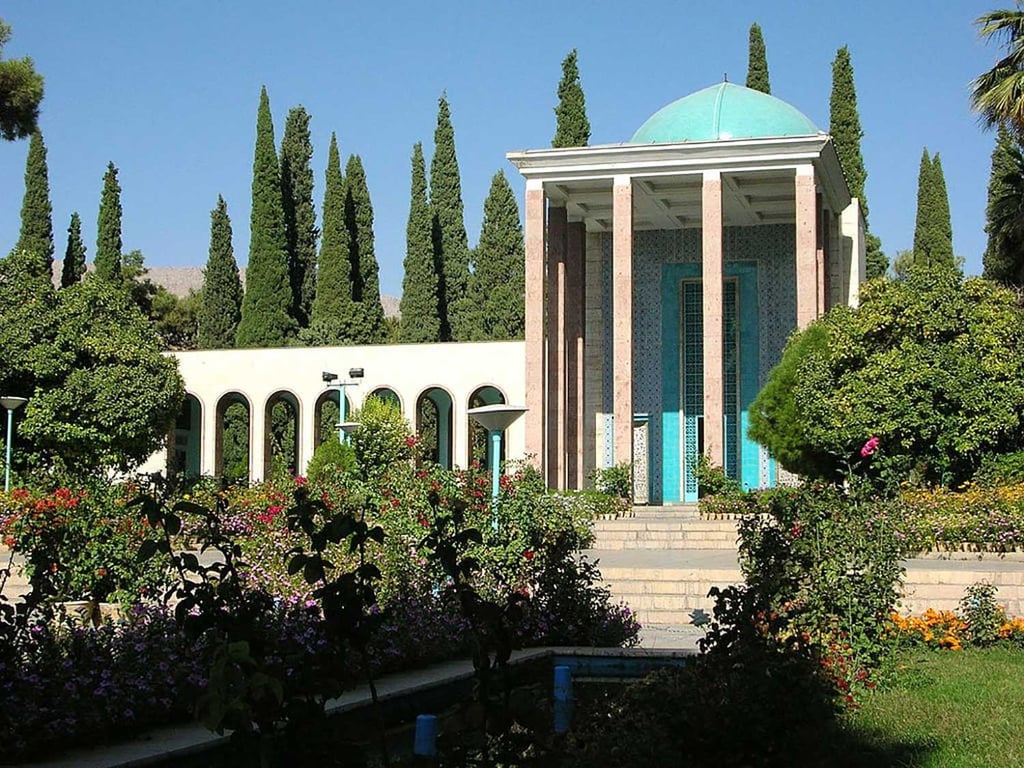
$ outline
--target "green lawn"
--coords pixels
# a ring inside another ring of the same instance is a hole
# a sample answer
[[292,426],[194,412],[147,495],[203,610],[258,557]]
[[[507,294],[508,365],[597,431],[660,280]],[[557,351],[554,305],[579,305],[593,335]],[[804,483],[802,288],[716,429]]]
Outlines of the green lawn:
[[918,652],[901,655],[893,681],[865,700],[863,708],[847,722],[848,733],[865,746],[895,755],[892,765],[910,768],[1019,768],[1024,765],[1024,652],[1000,649],[974,650],[959,652]]

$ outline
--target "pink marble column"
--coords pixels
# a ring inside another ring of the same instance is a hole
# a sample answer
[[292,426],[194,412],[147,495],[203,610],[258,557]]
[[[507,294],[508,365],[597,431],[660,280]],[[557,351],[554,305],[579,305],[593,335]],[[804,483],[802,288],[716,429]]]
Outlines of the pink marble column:
[[713,466],[724,467],[724,439],[723,320],[723,236],[722,183],[720,171],[706,171],[703,178],[702,193],[702,242],[703,346],[704,451]]
[[545,407],[544,370],[545,366],[544,333],[545,276],[544,267],[546,244],[545,199],[542,182],[528,180],[525,201],[525,380],[527,412],[524,416],[525,448],[528,459],[538,470],[543,471],[545,454]]
[[614,463],[632,462],[632,300],[633,192],[631,179],[627,176],[618,176],[614,178],[613,193],[613,250],[612,259],[613,357],[614,373],[613,377]]
[[561,489],[565,488],[565,415],[566,389],[565,362],[566,358],[565,341],[565,295],[567,231],[567,212],[565,206],[557,206],[549,203],[548,214],[548,255],[547,278],[548,301],[547,316],[547,439],[548,443],[547,462],[547,482],[549,487]]
[[565,296],[566,318],[565,324],[566,354],[566,487],[574,489],[582,488],[581,452],[583,441],[582,429],[583,375],[583,323],[584,293],[583,282],[585,226],[583,222],[572,222],[568,224],[565,269]]
[[803,329],[818,316],[817,208],[817,201],[813,166],[808,165],[797,168],[795,180],[796,234],[796,279],[797,327]]

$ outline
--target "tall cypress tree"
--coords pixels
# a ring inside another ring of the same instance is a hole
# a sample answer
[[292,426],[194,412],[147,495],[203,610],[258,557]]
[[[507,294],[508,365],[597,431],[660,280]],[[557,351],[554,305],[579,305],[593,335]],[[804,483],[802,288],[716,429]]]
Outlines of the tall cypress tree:
[[200,349],[221,349],[234,347],[237,330],[240,318],[243,293],[238,268],[233,251],[231,223],[226,203],[221,195],[211,213],[210,244],[197,320],[198,324],[197,342]]
[[585,98],[580,79],[577,60],[577,50],[573,49],[562,62],[562,77],[559,83],[557,93],[560,103],[555,107],[556,121],[556,132],[552,142],[553,148],[586,146],[589,141],[591,129],[586,113]]
[[439,287],[442,341],[462,340],[466,333],[464,318],[469,274],[468,240],[465,227],[460,175],[456,153],[454,131],[446,95],[441,95],[434,138],[434,154],[431,162],[429,186],[432,217],[432,235],[436,264],[441,276]]
[[31,135],[25,170],[25,190],[21,212],[21,228],[16,248],[35,255],[38,261],[38,273],[51,278],[54,249],[52,215],[52,208],[49,191],[46,147],[41,132],[37,131]]
[[276,152],[272,119],[266,88],[262,87],[258,112],[253,172],[250,244],[245,290],[236,339],[237,347],[276,347],[286,345],[296,332],[297,325],[291,314],[292,299],[281,192],[280,174]]
[[291,109],[287,117],[281,145],[281,176],[283,209],[288,251],[290,280],[293,297],[293,315],[301,328],[308,326],[316,287],[316,243],[318,235],[313,200],[313,175],[311,164],[313,152],[309,127],[310,117],[302,105]]
[[431,236],[431,214],[427,197],[427,185],[425,164],[421,143],[416,143],[413,149],[411,179],[411,195],[409,216],[407,226],[407,250],[404,262],[403,288],[400,307],[399,341],[403,343],[427,343],[440,341],[440,326],[438,283],[439,277],[435,267]]
[[351,329],[352,341],[358,344],[373,344],[382,343],[384,339],[384,316],[379,287],[379,268],[375,255],[373,225],[373,211],[364,169],[359,155],[351,155],[345,171],[345,222],[349,237],[348,241],[352,280],[352,295],[355,311],[355,321]]
[[474,253],[475,270],[471,280],[472,305],[477,310],[471,340],[509,340],[523,338],[525,323],[524,309],[525,302],[524,243],[518,207],[514,193],[503,172],[494,175],[484,206],[484,216],[479,241]]
[[748,53],[748,69],[746,81],[746,87],[768,94],[771,94],[768,65],[766,55],[766,51],[761,28],[756,22],[751,25],[749,32]]
[[332,132],[329,148],[325,179],[325,188],[322,212],[322,234],[317,272],[317,287],[312,309],[310,326],[301,336],[307,344],[331,346],[351,343],[350,333],[354,312],[352,297],[352,273],[348,247],[349,234],[345,222],[345,189],[336,137]]
[[830,132],[852,196],[858,198],[865,223],[867,277],[871,279],[884,276],[888,268],[888,259],[882,251],[880,239],[870,233],[868,222],[869,210],[865,187],[867,175],[861,151],[861,141],[863,134],[860,122],[852,64],[848,48],[844,46],[838,50],[832,66],[832,89],[830,99]]
[[915,264],[932,266],[951,265],[955,264],[953,252],[950,213],[945,182],[939,157],[930,158],[926,147],[922,154],[919,172],[917,206],[913,251]]
[[1024,206],[1024,156],[1019,145],[1005,125],[1001,124],[998,130],[996,141],[991,157],[991,171],[989,180],[985,230],[988,236],[987,246],[983,256],[984,277],[1009,285],[1021,285],[1024,281],[1024,236],[1019,225],[1021,211]]
[[81,222],[78,212],[72,212],[68,231],[68,239],[62,267],[61,282],[61,287],[66,288],[76,284],[81,281],[86,272],[86,249],[81,234]]
[[105,174],[98,219],[97,249],[94,260],[95,274],[98,278],[119,283],[121,279],[122,253],[122,242],[121,231],[122,209],[120,198],[121,188],[118,181],[118,168],[110,161]]

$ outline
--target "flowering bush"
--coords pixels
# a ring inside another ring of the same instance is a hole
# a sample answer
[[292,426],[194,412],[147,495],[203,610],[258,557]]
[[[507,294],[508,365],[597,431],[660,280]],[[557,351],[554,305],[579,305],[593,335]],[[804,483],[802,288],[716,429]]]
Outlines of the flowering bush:
[[5,495],[0,493],[0,537],[5,545],[26,555],[26,576],[41,594],[64,600],[86,599],[129,603],[143,596],[154,596],[166,582],[166,560],[140,564],[134,556],[150,529],[126,503],[137,491],[132,485],[118,486],[94,479],[82,488],[59,487],[51,491],[16,489]]

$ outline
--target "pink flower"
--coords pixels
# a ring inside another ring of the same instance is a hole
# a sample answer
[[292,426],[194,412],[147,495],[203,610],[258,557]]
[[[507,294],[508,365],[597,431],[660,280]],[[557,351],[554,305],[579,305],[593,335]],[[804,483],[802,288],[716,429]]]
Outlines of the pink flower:
[[875,453],[879,444],[879,438],[873,436],[867,441],[861,449],[860,454],[862,458],[867,458]]

